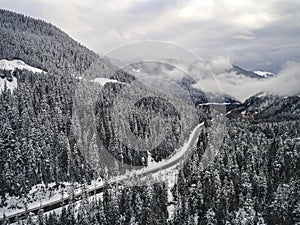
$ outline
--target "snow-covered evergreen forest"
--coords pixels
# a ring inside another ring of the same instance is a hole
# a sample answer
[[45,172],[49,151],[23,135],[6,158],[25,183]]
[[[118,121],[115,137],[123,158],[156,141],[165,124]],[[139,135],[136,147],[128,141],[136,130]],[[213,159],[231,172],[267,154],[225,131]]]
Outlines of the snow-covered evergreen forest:
[[[300,224],[300,96],[255,95],[242,103],[229,106],[226,117],[227,129],[221,146],[213,162],[203,170],[200,164],[205,150],[210,145],[211,111],[208,106],[198,106],[194,112],[179,104],[189,122],[183,124],[179,123],[180,118],[173,106],[162,99],[148,98],[138,104],[150,112],[143,117],[133,116],[132,130],[136,135],[144,138],[150,135],[146,125],[153,112],[170,117],[169,134],[153,152],[136,155],[116,141],[115,132],[112,128],[111,112],[109,106],[116,93],[135,78],[131,75],[122,71],[111,77],[116,82],[107,82],[97,97],[98,101],[94,109],[97,123],[96,131],[104,145],[108,149],[119,159],[145,167],[150,154],[155,164],[172,155],[172,149],[180,147],[196,124],[204,121],[204,127],[199,136],[197,143],[189,157],[178,170],[172,181],[155,183],[150,181],[143,186],[128,185],[125,181],[110,183],[106,176],[105,168],[97,170],[87,162],[81,151],[73,126],[74,121],[75,91],[86,71],[97,59],[97,55],[72,39],[62,31],[46,22],[4,10],[0,10],[0,60],[20,60],[31,67],[9,69],[0,67],[0,84],[2,84],[0,96],[0,224],[41,224],[54,225],[58,224],[145,225],[153,225],[232,224],[237,225],[272,224],[285,225]],[[61,201],[61,207],[45,212],[41,209],[35,214],[27,211],[30,204],[40,205],[53,197]],[[182,80],[183,89],[187,90],[194,105],[206,101],[203,92],[195,89]],[[98,63],[98,73],[102,73],[105,78],[113,66],[108,60],[103,58]],[[100,193],[84,191],[97,182],[103,183]],[[78,111],[76,123],[85,123],[81,118],[91,112],[85,111]],[[16,210],[25,210],[21,217],[6,218]],[[9,89],[11,81],[15,83],[14,87]],[[88,130],[84,138],[90,138]],[[75,196],[79,188],[82,194]],[[64,195],[70,196],[64,201]],[[40,70],[29,70],[32,67]]]

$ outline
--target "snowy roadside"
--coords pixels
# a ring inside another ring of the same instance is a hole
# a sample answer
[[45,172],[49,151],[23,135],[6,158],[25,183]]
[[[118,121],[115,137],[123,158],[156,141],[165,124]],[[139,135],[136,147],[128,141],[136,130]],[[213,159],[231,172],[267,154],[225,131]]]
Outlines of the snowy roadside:
[[[204,123],[199,123],[193,130],[190,135],[188,140],[184,143],[182,147],[178,149],[174,155],[168,159],[162,161],[136,171],[131,171],[119,176],[117,176],[106,182],[109,183],[115,183],[122,182],[134,178],[141,177],[138,179],[144,179],[146,180],[150,175],[155,182],[160,180],[169,181],[168,187],[169,191],[168,190],[170,201],[172,198],[170,190],[175,182],[174,178],[176,175],[178,164],[182,162],[180,161],[185,155],[187,151],[193,147],[195,142],[198,138],[199,134]],[[0,220],[3,220],[4,215],[8,218],[12,218],[23,214],[27,211],[28,212],[34,211],[59,202],[64,201],[68,201],[71,197],[71,192],[76,197],[80,196],[86,192],[91,193],[95,191],[104,187],[104,183],[101,179],[96,181],[93,181],[90,185],[86,185],[83,187],[78,184],[74,184],[68,183],[63,184],[64,188],[58,189],[51,194],[48,189],[45,194],[40,196],[40,199],[37,199],[37,201],[31,202],[21,201],[20,198],[18,203],[15,201],[18,199],[11,198],[12,203],[16,205],[18,209],[14,208],[14,209],[7,207],[0,209]],[[29,193],[36,193],[39,185],[36,185]],[[24,210],[26,204],[27,210]]]

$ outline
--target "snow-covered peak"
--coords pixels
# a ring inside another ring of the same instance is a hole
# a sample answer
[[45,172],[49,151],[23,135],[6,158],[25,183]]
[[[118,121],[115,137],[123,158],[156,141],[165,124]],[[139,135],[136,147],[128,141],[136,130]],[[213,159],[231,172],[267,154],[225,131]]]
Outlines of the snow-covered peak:
[[254,73],[258,75],[266,78],[269,77],[276,75],[275,74],[271,72],[265,71],[257,70],[252,72],[254,72]]
[[0,62],[0,69],[5,70],[9,70],[14,71],[16,69],[23,69],[36,73],[40,73],[44,72],[44,71],[38,68],[33,67],[27,64],[21,60],[11,60],[1,59]]

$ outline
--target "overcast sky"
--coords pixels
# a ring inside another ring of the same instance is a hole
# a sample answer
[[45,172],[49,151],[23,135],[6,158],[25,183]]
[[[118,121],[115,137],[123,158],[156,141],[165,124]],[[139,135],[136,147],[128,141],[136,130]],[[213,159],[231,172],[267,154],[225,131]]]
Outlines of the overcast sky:
[[277,73],[287,61],[300,61],[300,0],[294,0],[173,0],[0,0],[0,7],[42,19],[52,23],[59,27],[78,41],[100,54],[104,53],[114,47],[134,41],[147,40],[159,40],[168,41],[179,44],[188,48],[195,52],[201,57],[208,60],[220,56],[224,56],[230,58],[232,62],[247,69],[262,69]]

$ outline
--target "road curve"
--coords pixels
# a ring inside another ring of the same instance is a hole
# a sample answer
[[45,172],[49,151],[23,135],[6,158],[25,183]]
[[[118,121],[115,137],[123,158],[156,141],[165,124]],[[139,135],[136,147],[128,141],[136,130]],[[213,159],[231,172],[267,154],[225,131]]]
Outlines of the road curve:
[[[191,133],[187,142],[172,156],[170,158],[158,163],[153,166],[147,167],[136,171],[135,174],[140,178],[145,177],[158,172],[180,164],[185,160],[188,153],[192,150],[196,143],[198,139],[200,133],[205,123],[200,123],[195,127]],[[94,195],[102,192],[104,187],[104,183],[100,185],[96,186],[79,193],[76,193],[73,197],[69,196],[34,207],[29,208],[25,210],[10,214],[5,217],[10,223],[17,222],[19,218],[21,220],[25,218],[28,213],[37,215],[40,211],[44,212],[48,212],[69,204],[71,199],[75,200],[75,202],[80,201],[83,194],[87,194]],[[126,181],[129,176],[123,175],[115,178],[111,179],[108,183],[112,184]],[[0,223],[5,219],[2,217],[0,217]]]

